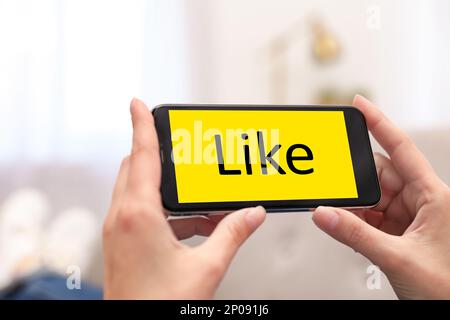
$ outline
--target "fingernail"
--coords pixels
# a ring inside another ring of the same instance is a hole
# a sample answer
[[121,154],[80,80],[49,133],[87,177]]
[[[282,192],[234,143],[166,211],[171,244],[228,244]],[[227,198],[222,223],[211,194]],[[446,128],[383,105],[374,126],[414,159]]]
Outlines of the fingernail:
[[252,208],[249,210],[245,216],[245,219],[247,224],[251,230],[254,230],[261,225],[265,218],[266,213],[265,209],[261,206],[257,206],[259,207]]
[[132,115],[134,107],[136,99],[134,96],[130,103],[130,112]]
[[338,214],[333,208],[320,206],[315,211],[313,215],[313,219],[314,221],[320,228],[331,231],[332,230],[336,227],[339,221],[339,216]]
[[370,101],[367,98],[360,94],[356,94],[353,101],[354,103],[358,100],[360,100],[365,103],[367,103]]

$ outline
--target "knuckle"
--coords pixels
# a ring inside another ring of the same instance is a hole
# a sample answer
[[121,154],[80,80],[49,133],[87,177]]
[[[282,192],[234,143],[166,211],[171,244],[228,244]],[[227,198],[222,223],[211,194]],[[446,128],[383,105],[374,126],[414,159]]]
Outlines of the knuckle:
[[409,135],[405,134],[403,136],[403,143],[408,146],[415,146],[415,144],[413,140]]
[[161,192],[157,188],[152,185],[148,185],[144,186],[141,186],[135,190],[133,192],[134,205],[132,211],[136,213],[140,213],[151,212],[152,213],[156,211],[162,211],[162,205]]
[[408,148],[416,148],[415,144],[412,138],[407,134],[406,133],[402,133],[399,139],[398,146],[397,144],[397,149]]
[[208,272],[210,276],[215,278],[220,277],[225,273],[226,269],[226,263],[220,259],[214,259],[208,261]]
[[437,178],[433,175],[434,176],[428,175],[430,176],[425,177],[421,182],[423,190],[424,193],[431,194],[435,194],[438,190],[439,183],[438,185],[436,182]]
[[134,215],[129,211],[125,210],[120,210],[118,215],[117,218],[118,228],[119,226],[120,230],[128,231],[133,230],[136,224],[136,219]]
[[216,251],[212,252],[208,250],[209,251],[203,251],[198,247],[188,251],[195,255],[188,258],[198,262],[201,267],[202,265],[202,273],[205,273],[207,278],[216,279],[221,278],[226,271],[228,263],[222,251]]
[[144,157],[149,155],[153,156],[158,155],[159,157],[159,148],[158,144],[139,144],[135,145],[132,152],[132,156],[135,158]]

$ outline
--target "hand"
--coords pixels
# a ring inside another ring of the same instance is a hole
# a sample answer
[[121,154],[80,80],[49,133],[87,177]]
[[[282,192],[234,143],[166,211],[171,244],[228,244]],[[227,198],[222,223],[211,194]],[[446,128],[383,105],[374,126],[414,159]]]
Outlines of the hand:
[[369,128],[373,135],[388,154],[390,158],[379,154],[375,155],[377,170],[382,190],[382,200],[374,209],[354,211],[354,214],[339,208],[320,207],[313,213],[313,219],[317,226],[337,240],[349,246],[369,259],[385,273],[399,298],[450,298],[450,189],[438,177],[423,155],[416,147],[407,135],[400,130],[377,109],[371,102],[360,96],[356,96],[353,104],[364,113]]
[[[159,145],[151,113],[141,101],[134,99],[131,104],[131,110],[133,126],[133,145],[131,154],[122,163],[113,194],[111,206],[104,225],[104,298],[121,299],[205,299],[212,298],[232,259],[239,248],[257,227],[261,225],[265,218],[265,210],[261,207],[240,210],[224,217],[198,217],[172,220],[168,221],[164,213],[160,193],[161,167],[159,153]],[[199,246],[192,249],[177,240],[195,235],[212,236]]]

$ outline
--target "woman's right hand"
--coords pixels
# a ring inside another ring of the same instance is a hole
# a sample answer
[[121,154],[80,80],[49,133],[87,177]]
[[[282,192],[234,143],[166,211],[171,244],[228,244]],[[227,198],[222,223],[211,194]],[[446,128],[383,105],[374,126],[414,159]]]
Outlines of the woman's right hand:
[[450,299],[450,188],[440,180],[424,156],[416,147],[410,138],[399,129],[368,100],[360,96],[356,96],[353,105],[362,111],[366,118],[368,126],[373,135],[388,154],[389,158],[379,154],[375,155],[377,170],[382,190],[382,201],[373,209],[350,212],[339,208],[319,207],[314,212],[313,219],[317,226],[334,238],[364,255],[381,269],[386,275],[399,298],[438,298]]

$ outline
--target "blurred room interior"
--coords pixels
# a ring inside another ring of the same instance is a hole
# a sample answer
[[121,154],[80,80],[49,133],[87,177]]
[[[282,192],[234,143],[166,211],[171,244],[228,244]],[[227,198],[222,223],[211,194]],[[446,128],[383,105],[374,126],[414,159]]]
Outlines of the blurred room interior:
[[[246,0],[178,0],[77,0],[0,0],[0,211],[14,206],[14,201],[36,201],[22,208],[48,211],[44,225],[51,241],[59,241],[52,237],[77,237],[77,231],[63,233],[52,231],[61,213],[85,215],[92,211],[93,240],[85,246],[89,252],[89,263],[82,262],[85,278],[101,285],[101,222],[108,209],[114,179],[122,158],[129,153],[131,142],[129,103],[134,96],[142,98],[149,106],[168,103],[346,104],[350,104],[354,93],[362,93],[374,100],[387,115],[410,134],[445,182],[450,184],[450,96],[450,64],[446,61],[450,55],[450,2],[442,0],[420,1],[392,0]],[[263,226],[240,251],[217,294],[217,298],[322,298],[393,299],[395,295],[385,278],[379,290],[369,290],[366,285],[368,260],[327,237],[314,226],[308,213],[271,215]],[[0,235],[0,255],[11,245],[4,233]],[[60,241],[71,249],[73,241]]]

